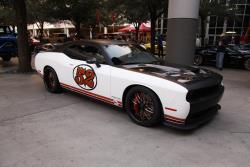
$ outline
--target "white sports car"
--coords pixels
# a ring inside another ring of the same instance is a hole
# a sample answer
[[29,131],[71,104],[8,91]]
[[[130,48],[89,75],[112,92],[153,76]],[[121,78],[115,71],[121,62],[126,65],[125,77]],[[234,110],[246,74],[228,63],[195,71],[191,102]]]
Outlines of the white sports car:
[[164,122],[164,124],[177,128],[186,129],[192,129],[210,120],[217,112],[220,107],[218,104],[224,92],[224,87],[222,84],[222,76],[208,70],[192,67],[186,67],[170,65],[164,66],[160,65],[157,58],[138,45],[119,41],[95,40],[83,40],[85,41],[69,42],[51,51],[38,53],[35,58],[35,66],[38,73],[42,76],[46,88],[49,92],[58,93],[65,89],[82,94],[101,101],[123,108],[134,122],[143,126],[152,126]]

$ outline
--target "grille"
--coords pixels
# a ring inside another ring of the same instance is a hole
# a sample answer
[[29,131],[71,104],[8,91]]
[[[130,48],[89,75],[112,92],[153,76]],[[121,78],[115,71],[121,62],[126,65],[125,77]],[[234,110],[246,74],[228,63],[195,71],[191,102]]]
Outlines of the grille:
[[211,95],[215,94],[220,91],[220,90],[222,86],[220,85],[215,85],[213,86],[212,86],[204,88],[193,90],[189,91],[187,95],[187,101],[192,103],[192,102],[204,97],[207,97]]
[[187,101],[190,102],[190,111],[187,120],[186,124],[192,124],[196,122],[204,122],[209,119],[214,115],[215,115],[220,107],[219,107],[218,103],[220,100],[222,96],[224,91],[224,87],[222,85],[218,84],[219,85],[216,85],[200,89],[190,91],[187,95]]

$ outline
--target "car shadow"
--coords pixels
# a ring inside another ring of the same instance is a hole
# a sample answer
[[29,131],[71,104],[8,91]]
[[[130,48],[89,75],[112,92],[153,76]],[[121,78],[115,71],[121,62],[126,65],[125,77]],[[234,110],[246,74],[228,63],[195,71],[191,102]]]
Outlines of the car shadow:
[[[192,135],[195,133],[196,133],[205,126],[210,123],[210,121],[206,123],[203,123],[205,124],[199,126],[196,128],[189,130],[184,130],[178,129],[164,125],[162,123],[153,127],[145,127],[143,128],[148,128],[158,130],[165,131],[163,132],[169,133],[180,136],[187,136]],[[120,111],[118,112],[112,112],[116,114],[118,113],[123,115],[127,117],[125,118],[128,118],[126,112],[121,108],[106,103],[89,97],[84,95],[79,94],[75,92],[65,89],[64,88],[64,93],[79,97],[80,98],[86,100],[90,102],[93,102],[96,106],[96,104],[101,106],[101,107],[109,110]],[[129,123],[133,123],[132,121]],[[137,126],[139,126],[138,124]]]
[[13,67],[18,65],[14,62],[12,61],[5,62],[7,61],[0,60],[0,67]]

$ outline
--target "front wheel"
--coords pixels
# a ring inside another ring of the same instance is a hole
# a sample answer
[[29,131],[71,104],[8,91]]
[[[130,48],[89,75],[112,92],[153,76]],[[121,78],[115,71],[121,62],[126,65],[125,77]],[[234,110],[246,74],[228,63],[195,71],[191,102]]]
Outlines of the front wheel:
[[132,120],[134,122],[139,125],[148,127],[156,125],[160,123],[163,117],[163,114],[161,104],[156,94],[149,89],[145,87],[141,86],[137,86],[130,89],[126,96],[124,107],[128,115]]
[[194,65],[199,66],[203,64],[203,57],[200,55],[195,55],[194,60]]
[[244,63],[244,67],[246,70],[250,70],[250,58],[249,58],[245,60]]
[[62,91],[62,89],[59,82],[56,72],[51,68],[49,67],[45,69],[44,72],[44,78],[43,76],[45,87],[49,92],[54,93],[61,93]]
[[4,56],[2,57],[3,61],[7,62],[11,60],[11,56]]

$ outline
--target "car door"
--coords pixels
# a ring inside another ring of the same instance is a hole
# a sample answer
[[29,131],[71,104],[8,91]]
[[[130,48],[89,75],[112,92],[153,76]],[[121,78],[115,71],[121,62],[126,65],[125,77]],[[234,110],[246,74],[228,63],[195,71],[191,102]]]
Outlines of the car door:
[[224,64],[233,64],[231,65],[238,64],[239,62],[239,60],[240,52],[237,51],[233,49],[227,47],[225,53],[224,60]]
[[62,86],[73,91],[77,92],[108,103],[113,104],[113,102],[110,96],[110,70],[111,66],[106,63],[106,60],[100,48],[89,44],[73,44],[64,50],[64,54],[70,57],[70,61],[66,63],[64,69],[65,69],[64,73],[65,75],[64,79],[65,83]]
[[206,55],[208,60],[212,62],[215,62],[216,60],[217,48],[215,47],[209,47],[207,50]]

